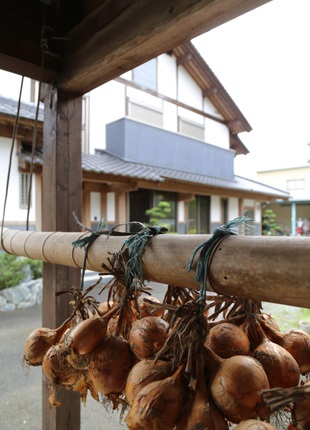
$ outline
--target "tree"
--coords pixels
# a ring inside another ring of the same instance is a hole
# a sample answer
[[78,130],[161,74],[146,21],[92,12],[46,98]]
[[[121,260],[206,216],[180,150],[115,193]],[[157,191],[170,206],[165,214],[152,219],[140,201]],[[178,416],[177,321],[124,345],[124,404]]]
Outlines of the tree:
[[262,227],[263,225],[262,232],[263,235],[276,236],[282,235],[281,229],[280,228],[276,222],[276,218],[277,216],[273,211],[272,209],[265,209],[263,214]]
[[152,227],[152,225],[165,226],[169,229],[169,225],[165,223],[164,224],[161,220],[167,219],[169,214],[172,212],[171,205],[169,202],[165,201],[160,201],[156,206],[150,209],[148,209],[145,213],[149,218],[149,223]]

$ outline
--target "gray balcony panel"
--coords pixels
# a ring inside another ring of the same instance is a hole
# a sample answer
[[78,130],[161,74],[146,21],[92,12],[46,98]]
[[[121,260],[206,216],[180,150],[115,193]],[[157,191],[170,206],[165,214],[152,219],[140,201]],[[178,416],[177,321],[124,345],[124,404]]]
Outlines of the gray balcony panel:
[[127,161],[148,164],[153,166],[164,167],[181,171],[229,179],[234,178],[234,151],[221,148],[215,146],[180,134],[175,133],[125,118],[123,118],[107,125],[106,134],[106,151]]

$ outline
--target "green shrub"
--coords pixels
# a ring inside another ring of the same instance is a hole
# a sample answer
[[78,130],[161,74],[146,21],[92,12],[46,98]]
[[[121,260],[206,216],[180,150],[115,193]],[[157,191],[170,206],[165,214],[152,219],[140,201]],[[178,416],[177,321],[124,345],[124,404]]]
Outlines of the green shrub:
[[25,277],[25,270],[26,266],[30,266],[31,273],[34,280],[42,276],[42,271],[43,263],[40,261],[28,259],[29,258],[18,257],[14,255],[3,253],[0,257],[0,290],[14,286],[18,285]]

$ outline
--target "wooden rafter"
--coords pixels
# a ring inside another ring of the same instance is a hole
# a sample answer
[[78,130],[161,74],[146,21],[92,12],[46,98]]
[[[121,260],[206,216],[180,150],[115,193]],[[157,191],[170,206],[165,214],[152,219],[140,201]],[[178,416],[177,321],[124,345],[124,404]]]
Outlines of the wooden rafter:
[[36,0],[12,0],[1,5],[0,24],[2,35],[0,39],[0,60],[2,69],[37,79],[41,76],[42,28],[46,24],[43,40],[46,36],[47,47],[42,78],[44,82],[55,82],[58,87],[66,91],[82,94],[163,53],[217,26],[270,1],[264,0],[131,0],[95,2],[90,10],[79,8],[75,1],[40,2]]

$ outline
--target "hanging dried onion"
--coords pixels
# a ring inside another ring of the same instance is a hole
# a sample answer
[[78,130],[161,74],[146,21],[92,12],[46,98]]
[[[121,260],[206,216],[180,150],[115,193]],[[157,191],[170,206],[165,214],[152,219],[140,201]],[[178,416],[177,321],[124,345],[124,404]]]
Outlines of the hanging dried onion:
[[246,326],[251,340],[251,344],[253,348],[252,356],[258,360],[262,365],[268,378],[270,388],[279,387],[286,388],[298,385],[300,380],[300,370],[297,362],[289,352],[279,345],[269,340],[261,328],[260,324],[256,321],[252,319]]
[[210,329],[206,341],[206,346],[210,347],[216,354],[223,358],[228,358],[235,355],[250,355],[250,342],[247,335],[243,330],[242,327],[229,323],[224,322],[216,325]]
[[132,325],[129,335],[129,340],[130,346],[133,352],[138,359],[142,360],[142,359],[154,357],[154,356],[161,348],[165,342],[167,338],[167,331],[169,326],[167,322],[163,319],[159,317],[153,316],[149,316],[135,321]]
[[204,355],[207,366],[211,372],[211,391],[212,397],[215,403],[229,421],[234,423],[238,423],[242,420],[260,417],[262,419],[266,418],[267,410],[264,406],[259,391],[270,388],[267,376],[261,364],[255,358],[248,356],[235,356],[225,359],[220,358],[210,349],[204,346]]
[[135,397],[128,414],[126,420],[129,430],[171,430],[175,425],[180,412],[182,393],[182,372],[183,368],[181,365],[176,372],[171,376],[159,381],[152,382],[143,387]]
[[88,367],[89,371],[89,376],[95,388],[102,394],[108,396],[112,394],[119,394],[123,392],[129,372],[134,364],[134,357],[127,341],[123,338],[110,336],[103,341],[101,343],[92,354]]
[[302,330],[297,329],[293,329],[286,333],[283,333],[274,329],[267,324],[263,321],[260,321],[263,329],[268,337],[274,342],[278,344],[284,348],[294,357],[298,364],[300,368],[300,372],[304,375],[310,372],[310,335]]
[[44,328],[38,328],[32,331],[27,338],[24,345],[24,361],[29,365],[36,366],[42,364],[43,358],[45,354],[51,346],[59,342],[59,341],[63,335],[70,326],[71,322],[71,318],[69,318],[60,326],[56,329]]
[[143,359],[134,365],[129,374],[127,379],[125,391],[126,397],[127,402],[131,405],[134,399],[140,390],[146,385],[152,382],[164,379],[172,374],[172,366],[170,362],[159,360],[155,362],[151,359]]

